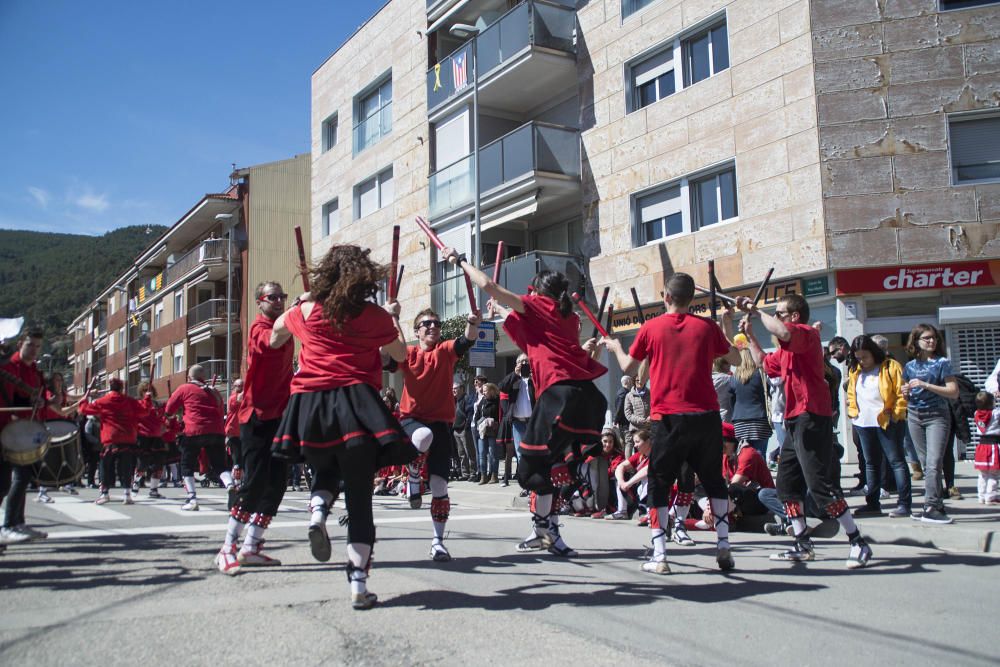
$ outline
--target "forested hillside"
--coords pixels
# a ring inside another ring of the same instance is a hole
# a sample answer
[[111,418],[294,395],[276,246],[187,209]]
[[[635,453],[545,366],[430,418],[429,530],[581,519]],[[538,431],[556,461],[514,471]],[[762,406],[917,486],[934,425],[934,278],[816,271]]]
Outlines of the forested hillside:
[[92,236],[7,230],[0,230],[0,317],[25,316],[27,326],[42,328],[46,333],[46,351],[51,351],[56,358],[57,367],[66,358],[68,342],[65,331],[74,317],[135,259],[136,255],[164,232],[166,227],[156,226],[133,226],[118,229],[101,236]]

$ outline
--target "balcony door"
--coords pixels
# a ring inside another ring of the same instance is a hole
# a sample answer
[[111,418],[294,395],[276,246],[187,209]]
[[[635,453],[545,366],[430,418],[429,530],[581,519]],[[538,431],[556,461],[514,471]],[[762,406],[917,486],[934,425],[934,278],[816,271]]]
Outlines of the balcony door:
[[435,166],[438,171],[456,162],[470,153],[469,108],[464,108],[455,114],[436,124],[434,130],[435,152]]

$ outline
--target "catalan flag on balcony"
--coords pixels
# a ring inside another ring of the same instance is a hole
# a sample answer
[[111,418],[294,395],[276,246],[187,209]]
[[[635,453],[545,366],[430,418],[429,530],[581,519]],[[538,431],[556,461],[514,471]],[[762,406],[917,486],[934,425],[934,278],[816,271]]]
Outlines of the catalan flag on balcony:
[[454,84],[454,90],[457,91],[468,85],[467,68],[467,58],[468,50],[453,57],[452,62],[452,69]]
[[156,276],[155,281],[155,289],[158,290],[162,289],[163,285],[163,274],[161,273]]
[[146,298],[146,288],[145,286],[141,286],[139,287],[138,298],[140,303],[144,301]]

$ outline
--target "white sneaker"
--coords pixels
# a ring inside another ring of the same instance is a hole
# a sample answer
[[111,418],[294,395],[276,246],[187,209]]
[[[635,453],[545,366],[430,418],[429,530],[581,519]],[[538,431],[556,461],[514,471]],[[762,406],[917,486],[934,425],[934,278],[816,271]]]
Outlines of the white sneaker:
[[22,524],[15,527],[17,531],[28,534],[32,540],[45,539],[48,537],[48,533],[43,531],[38,530],[24,524]]
[[263,540],[252,550],[247,550],[245,547],[240,550],[237,556],[238,562],[243,566],[256,567],[281,566],[281,561],[275,558],[271,558],[262,552]]
[[673,529],[672,534],[672,541],[681,546],[695,546],[696,544],[694,540],[689,535],[684,527],[678,523]]
[[123,497],[121,502],[125,505],[131,505],[135,503],[131,494],[126,493]]
[[70,495],[80,495],[76,488],[72,485],[64,485],[61,490]]
[[665,575],[671,573],[668,563],[664,560],[657,560],[653,559],[642,564],[641,569],[644,572]]
[[880,489],[880,499],[884,500],[890,498],[890,493],[884,489]]
[[196,497],[190,497],[184,505],[182,505],[181,509],[187,511],[198,511],[199,507],[198,502]]
[[237,558],[235,544],[231,548],[227,549],[224,547],[217,555],[215,561],[219,571],[226,575],[233,576],[239,573],[241,565]]
[[40,493],[35,499],[36,502],[48,504],[48,503],[52,503],[55,501],[46,493]]
[[429,554],[435,562],[447,562],[451,560],[450,554],[444,545],[443,542],[435,539],[432,543]]
[[32,536],[28,533],[20,530],[16,528],[0,528],[0,543],[7,544],[13,544],[25,542],[31,540]]

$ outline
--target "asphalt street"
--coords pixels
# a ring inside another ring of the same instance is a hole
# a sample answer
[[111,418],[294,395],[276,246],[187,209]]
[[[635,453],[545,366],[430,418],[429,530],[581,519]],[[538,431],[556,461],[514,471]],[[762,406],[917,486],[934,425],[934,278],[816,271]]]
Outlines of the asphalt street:
[[530,529],[527,512],[511,507],[516,489],[458,483],[452,486],[453,509],[447,543],[455,560],[441,565],[429,560],[430,530],[428,508],[414,511],[401,498],[377,498],[378,541],[369,588],[380,595],[380,606],[362,613],[350,609],[343,565],[344,532],[330,517],[335,556],[328,564],[313,561],[305,537],[307,494],[291,492],[269,531],[268,551],[284,565],[228,577],[215,570],[213,559],[223,539],[226,516],[222,490],[200,492],[203,509],[196,513],[181,512],[182,490],[166,489],[167,500],[150,501],[143,490],[136,505],[93,506],[94,490],[74,497],[54,492],[54,505],[29,504],[29,523],[51,533],[48,540],[10,547],[0,559],[0,665],[261,664],[266,662],[297,665],[564,664],[568,660],[590,664],[727,665],[937,664],[996,665],[997,556],[878,544],[869,569],[848,572],[844,537],[818,541],[817,561],[794,566],[767,559],[787,540],[760,534],[733,534],[737,570],[722,575],[714,562],[714,533],[694,533],[698,546],[670,548],[671,575],[657,576],[639,571],[649,532],[633,523],[566,517],[562,534],[581,555],[568,561],[544,553],[518,554],[513,547]]

